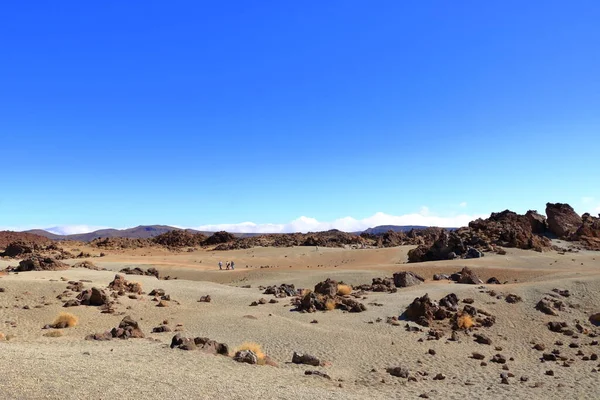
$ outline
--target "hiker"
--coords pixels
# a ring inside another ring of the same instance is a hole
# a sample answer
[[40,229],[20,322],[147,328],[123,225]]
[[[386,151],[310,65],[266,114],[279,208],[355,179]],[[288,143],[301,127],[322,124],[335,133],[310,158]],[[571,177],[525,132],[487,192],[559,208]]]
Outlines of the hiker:
[[234,263],[232,260],[231,262],[230,266],[231,264],[231,269],[234,270]]
[[226,270],[229,270],[230,268],[230,263],[231,262],[227,261],[226,266]]
[[219,261],[218,266],[219,266],[219,270],[222,270],[222,263],[223,262]]

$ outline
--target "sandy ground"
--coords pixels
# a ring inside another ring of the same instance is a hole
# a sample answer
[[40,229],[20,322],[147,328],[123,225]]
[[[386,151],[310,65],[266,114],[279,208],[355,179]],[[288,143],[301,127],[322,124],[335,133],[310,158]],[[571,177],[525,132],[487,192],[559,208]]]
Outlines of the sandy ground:
[[[199,251],[177,253],[144,249],[115,253],[92,261],[110,271],[79,269],[51,272],[30,272],[0,276],[0,331],[11,338],[0,342],[0,367],[5,374],[0,387],[0,399],[29,399],[190,398],[337,399],[395,399],[416,398],[425,392],[432,399],[484,398],[597,399],[600,386],[600,374],[592,371],[600,361],[582,361],[578,349],[588,356],[600,352],[600,346],[590,346],[591,339],[584,335],[575,340],[549,331],[544,324],[549,321],[586,322],[591,313],[600,312],[600,253],[586,252],[561,254],[511,250],[504,256],[491,255],[477,260],[461,260],[416,264],[404,264],[409,247],[357,250],[298,247],[281,249],[263,248],[223,252]],[[367,312],[354,314],[335,311],[306,314],[291,311],[288,300],[251,308],[248,304],[264,296],[257,286],[288,283],[308,289],[328,277],[352,284],[369,283],[372,277],[390,276],[394,271],[413,270],[430,279],[434,273],[456,272],[468,264],[485,280],[493,275],[509,284],[476,286],[431,281],[390,294],[376,293],[366,295]],[[478,330],[493,339],[492,347],[475,343],[470,335],[461,332],[459,342],[427,340],[427,332],[413,332],[385,323],[387,317],[399,316],[415,297],[428,293],[435,300],[453,292],[462,298],[473,297],[476,307],[485,309],[497,317],[496,325]],[[147,294],[136,300],[121,296],[116,314],[103,314],[95,307],[64,308],[56,296],[66,289],[67,280],[91,280],[84,287],[106,287],[117,271],[126,266],[157,267],[161,273],[179,277],[168,282],[145,276],[127,276],[128,280],[139,281],[146,292],[162,287],[173,300],[168,308],[158,308]],[[150,333],[167,318],[172,328],[183,323],[183,336],[205,336],[235,347],[247,341],[259,343],[278,366],[252,366],[235,362],[226,357],[168,348],[174,333]],[[104,342],[84,341],[87,334],[108,330],[117,325],[124,315],[130,315],[139,322],[147,338]],[[555,318],[533,309],[543,295],[554,288],[569,289],[573,295],[565,301],[574,305]],[[42,328],[64,310],[79,317],[79,325],[63,330],[64,337],[44,337]],[[554,362],[540,363],[541,352],[533,349],[532,342],[545,344],[548,352],[555,348],[575,361],[569,368]],[[325,368],[290,364],[293,351],[310,353],[329,363]],[[390,366],[406,366],[417,379],[416,383],[391,376],[384,370]],[[514,293],[524,297],[521,303],[509,304],[484,292],[492,288],[499,293]],[[507,363],[509,371],[502,370],[502,366],[488,361],[497,352],[515,360]],[[235,260],[236,271],[217,271],[217,261]],[[326,372],[333,380],[303,374],[308,369]],[[474,350],[486,355],[487,367],[470,357]],[[509,385],[499,383],[502,371],[514,374]],[[211,294],[212,303],[196,302],[202,295]],[[0,267],[17,264],[14,260],[1,260]],[[432,380],[438,372],[447,375],[445,380]],[[570,342],[578,342],[581,348],[568,348]],[[555,340],[563,340],[564,346],[553,346]],[[556,376],[544,375],[551,368]],[[529,378],[527,382],[520,382],[521,375]]]

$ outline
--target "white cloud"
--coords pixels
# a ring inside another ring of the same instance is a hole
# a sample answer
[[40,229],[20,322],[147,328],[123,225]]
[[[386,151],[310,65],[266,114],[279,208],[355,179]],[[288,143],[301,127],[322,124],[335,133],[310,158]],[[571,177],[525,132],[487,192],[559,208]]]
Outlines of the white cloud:
[[[457,227],[467,226],[470,221],[479,218],[486,218],[490,215],[473,215],[463,214],[448,216],[436,216],[428,207],[423,206],[418,213],[408,214],[397,216],[379,212],[367,218],[357,219],[350,216],[336,219],[332,221],[319,221],[314,218],[302,216],[287,223],[269,223],[259,224],[252,222],[247,222],[224,224],[211,224],[192,227],[187,226],[174,226],[181,229],[190,228],[203,231],[217,231],[224,230],[229,232],[248,233],[275,233],[312,232],[336,229],[347,232],[355,232],[382,225],[413,225],[424,226]],[[61,235],[67,235],[85,233],[108,228],[104,226],[76,225],[60,225],[49,228],[42,228],[49,232]],[[8,227],[0,228],[18,231],[39,228],[30,226],[28,227]],[[600,206],[597,211],[600,212]]]
[[79,234],[91,232],[102,229],[106,229],[106,227],[102,226],[77,225],[63,225],[44,229],[49,232],[59,235],[66,235]]
[[459,207],[464,208],[468,207],[467,206],[467,202],[461,202],[459,205]]
[[352,217],[346,217],[327,222],[303,216],[285,224],[258,224],[251,222],[246,222],[234,224],[220,224],[204,225],[192,228],[203,231],[217,231],[224,230],[230,232],[261,233],[281,233],[319,231],[334,229],[349,232],[354,232],[381,225],[417,225],[424,226],[457,227],[466,226],[471,221],[481,217],[486,219],[487,215],[469,215],[463,214],[447,217],[434,216],[427,207],[422,207],[419,213],[396,216],[379,212],[370,217],[362,219],[356,219]]

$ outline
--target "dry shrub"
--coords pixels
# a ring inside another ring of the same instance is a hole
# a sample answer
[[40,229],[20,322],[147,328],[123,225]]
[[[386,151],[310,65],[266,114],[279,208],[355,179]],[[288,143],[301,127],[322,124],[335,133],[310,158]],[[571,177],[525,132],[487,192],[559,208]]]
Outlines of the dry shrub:
[[330,311],[335,309],[336,305],[335,301],[332,299],[328,299],[325,303],[325,305],[326,309]]
[[50,331],[43,334],[43,336],[48,337],[59,337],[63,336],[63,332],[60,330],[52,330],[54,331]]
[[0,341],[2,341],[6,340],[6,335],[5,337],[4,333],[0,332]]
[[343,296],[351,294],[353,288],[348,285],[342,284],[338,284],[337,289],[337,294],[341,296]]
[[68,328],[76,326],[78,322],[78,317],[72,314],[64,312],[61,312],[55,320],[53,324],[55,326],[63,326]]
[[474,326],[474,322],[471,316],[467,314],[463,314],[458,317],[457,321],[457,325],[459,329],[462,329],[467,330]]
[[249,350],[256,354],[258,360],[258,364],[263,365],[265,364],[265,360],[266,356],[262,349],[261,345],[253,342],[244,342],[244,343],[234,350],[234,354],[238,352],[238,351]]

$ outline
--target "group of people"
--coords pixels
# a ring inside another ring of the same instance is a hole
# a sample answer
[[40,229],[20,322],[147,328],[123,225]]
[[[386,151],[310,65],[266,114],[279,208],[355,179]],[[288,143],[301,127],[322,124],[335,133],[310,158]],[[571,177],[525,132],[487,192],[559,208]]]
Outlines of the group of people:
[[[234,270],[234,267],[235,265],[233,261],[227,261],[226,264],[226,270],[230,270],[228,269]],[[223,264],[220,260],[218,264],[219,267],[219,270],[223,270]]]

